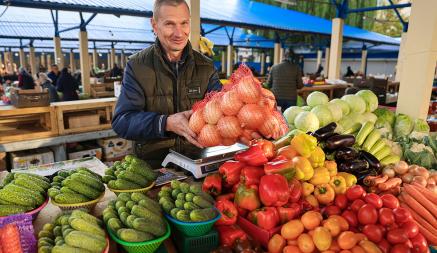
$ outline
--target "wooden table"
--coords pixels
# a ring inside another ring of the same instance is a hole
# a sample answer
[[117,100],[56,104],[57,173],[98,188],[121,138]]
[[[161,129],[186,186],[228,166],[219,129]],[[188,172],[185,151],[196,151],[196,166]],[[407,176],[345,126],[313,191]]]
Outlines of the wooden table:
[[319,91],[323,92],[324,91],[328,92],[328,95],[330,100],[333,99],[334,91],[338,89],[345,89],[352,86],[352,84],[327,84],[323,85],[316,85],[309,87],[305,87],[301,89],[298,90],[298,94],[302,96],[305,100],[309,93],[310,93],[314,91]]

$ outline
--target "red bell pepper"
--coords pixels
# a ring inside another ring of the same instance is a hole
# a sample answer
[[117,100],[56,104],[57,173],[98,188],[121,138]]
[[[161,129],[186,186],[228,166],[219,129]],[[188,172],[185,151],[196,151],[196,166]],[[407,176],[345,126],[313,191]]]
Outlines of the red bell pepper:
[[271,142],[267,140],[263,139],[257,139],[259,140],[254,140],[249,144],[252,146],[260,146],[266,158],[269,160],[275,157],[276,153],[275,149],[275,145]]
[[300,205],[296,203],[292,203],[291,205],[286,205],[289,207],[277,207],[278,212],[280,220],[280,223],[283,224],[299,216],[301,212],[301,205]]
[[264,153],[263,148],[259,145],[255,146],[251,146],[246,150],[235,154],[234,158],[238,161],[245,163],[252,166],[259,166],[264,165],[267,161],[268,163],[268,159]]
[[229,187],[234,185],[238,183],[240,180],[240,176],[241,170],[244,166],[245,165],[241,162],[237,161],[228,161],[224,163],[219,167],[219,172],[222,176],[224,180],[225,185]]
[[290,195],[288,183],[285,177],[277,174],[271,175],[266,175],[261,178],[259,186],[259,193],[261,202],[266,206],[282,206],[286,204],[289,200]]
[[280,155],[275,158],[269,162],[264,165],[264,171],[266,175],[276,174],[280,174],[283,175],[289,179],[291,179],[294,175],[294,170],[292,161],[286,158],[285,156]]
[[229,194],[220,195],[216,197],[216,201],[225,200],[233,201],[234,200],[235,194],[233,193],[227,193]]
[[238,212],[233,202],[232,202],[228,200],[220,200],[215,203],[216,208],[218,209],[221,214],[221,216],[219,220],[214,224],[218,225],[232,225],[236,223],[238,215]]
[[251,211],[256,209],[260,207],[260,202],[258,194],[258,187],[255,185],[248,186],[242,185],[240,185],[237,190],[234,201],[236,205],[237,206],[244,209]]
[[251,185],[258,185],[262,176],[265,175],[264,171],[262,168],[258,167],[246,166],[241,171],[241,175],[240,182],[243,183],[248,186]]
[[236,206],[238,213],[238,215],[242,217],[246,217],[249,211],[245,209],[241,208],[238,206]]
[[238,188],[241,184],[242,183],[238,183],[234,185],[233,185],[232,189],[232,193],[236,194],[235,193],[237,192]]
[[222,178],[219,174],[215,173],[214,174],[210,174],[205,178],[203,183],[202,186],[202,190],[211,194],[212,195],[216,196],[220,195],[220,194],[222,190]]
[[232,247],[236,239],[240,239],[245,240],[247,239],[247,234],[242,230],[235,225],[225,226],[226,225],[222,225],[220,226],[216,226],[216,228],[219,234],[220,242],[221,245],[226,246]]
[[294,203],[298,202],[302,195],[302,186],[300,182],[296,179],[292,179],[288,181],[290,197],[289,198],[289,203]]
[[278,210],[274,207],[264,207],[264,208],[256,210],[253,211],[249,213],[248,218],[251,222],[255,224],[261,228],[268,230],[273,228],[277,226],[279,224],[280,220]]

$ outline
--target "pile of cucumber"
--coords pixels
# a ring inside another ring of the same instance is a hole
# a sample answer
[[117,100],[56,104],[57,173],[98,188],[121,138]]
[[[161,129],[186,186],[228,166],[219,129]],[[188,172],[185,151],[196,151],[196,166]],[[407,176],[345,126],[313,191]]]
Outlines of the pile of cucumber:
[[38,235],[38,253],[74,253],[78,252],[85,253],[92,253],[90,252],[101,253],[107,246],[105,230],[102,227],[103,223],[101,220],[81,210],[75,210],[68,214],[62,214],[58,216],[53,224],[51,223],[45,224],[43,228]]
[[111,201],[103,212],[103,219],[106,224],[108,229],[120,239],[127,242],[146,242],[162,236],[167,232],[167,224],[163,218],[161,209],[158,203],[154,200],[142,193],[120,193],[115,201]]
[[3,181],[0,187],[0,216],[6,216],[26,212],[41,206],[46,201],[46,192],[50,185],[49,179],[42,176],[24,173],[9,173]]
[[170,186],[163,186],[158,194],[159,198],[159,203],[165,212],[171,215],[175,219],[185,222],[199,222],[211,220],[217,216],[217,212],[214,208],[214,199],[209,194],[202,191],[200,184],[194,184],[190,185],[185,182],[180,182],[176,180],[172,180]]
[[82,167],[77,169],[68,171],[64,170],[59,171],[52,181],[51,187],[48,191],[49,196],[57,203],[62,204],[77,204],[86,202],[97,199],[105,191],[105,187],[102,180],[102,177],[96,173],[86,168]]
[[109,169],[105,171],[105,175],[102,180],[107,184],[110,189],[121,190],[129,190],[145,188],[157,179],[158,174],[152,169],[148,163],[132,155],[126,155],[122,162],[116,161]]

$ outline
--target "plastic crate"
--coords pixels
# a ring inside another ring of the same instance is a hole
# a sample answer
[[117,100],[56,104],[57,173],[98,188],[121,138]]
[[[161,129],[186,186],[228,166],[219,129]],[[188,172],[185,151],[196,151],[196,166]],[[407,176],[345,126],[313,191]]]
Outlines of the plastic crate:
[[214,228],[206,234],[201,236],[190,237],[185,235],[181,232],[176,229],[172,229],[173,233],[173,240],[178,252],[183,253],[188,253],[192,252],[197,253],[208,253],[219,246],[219,236],[217,230]]
[[164,243],[163,242],[155,252],[156,253],[168,253],[167,249]]
[[264,247],[267,247],[268,242],[273,235],[279,233],[282,227],[282,225],[276,227],[269,230],[263,229],[252,223],[248,220],[241,216],[238,216],[237,225],[245,232],[249,235],[256,241],[260,242]]

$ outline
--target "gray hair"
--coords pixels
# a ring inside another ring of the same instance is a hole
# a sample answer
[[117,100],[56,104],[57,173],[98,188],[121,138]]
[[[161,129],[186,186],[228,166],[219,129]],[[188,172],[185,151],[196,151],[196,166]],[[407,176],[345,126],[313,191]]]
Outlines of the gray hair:
[[190,10],[189,6],[185,0],[155,0],[154,6],[153,9],[153,19],[157,21],[159,10],[163,5],[178,6],[181,4],[185,4],[187,7],[189,11],[191,11]]
[[51,84],[52,82],[52,80],[48,77],[46,73],[40,72],[38,75],[39,79],[41,83],[46,83],[44,82],[49,81]]

